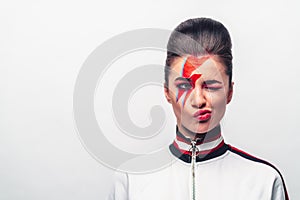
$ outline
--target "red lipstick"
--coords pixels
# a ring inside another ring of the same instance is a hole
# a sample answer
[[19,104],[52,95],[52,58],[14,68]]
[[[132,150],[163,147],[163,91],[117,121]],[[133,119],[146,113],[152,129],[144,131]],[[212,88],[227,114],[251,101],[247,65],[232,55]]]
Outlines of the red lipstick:
[[193,118],[194,116],[197,120],[202,121],[206,121],[210,119],[211,117],[211,111],[209,110],[199,110],[193,114]]

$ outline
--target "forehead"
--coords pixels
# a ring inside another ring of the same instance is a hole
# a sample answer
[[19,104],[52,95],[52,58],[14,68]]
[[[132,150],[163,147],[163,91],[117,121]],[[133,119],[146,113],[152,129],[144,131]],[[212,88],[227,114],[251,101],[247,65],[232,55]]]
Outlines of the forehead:
[[[197,74],[201,74],[203,78],[217,78],[217,77],[221,78],[227,75],[225,73],[225,68],[223,64],[218,61],[218,59],[212,56],[207,56],[195,57],[187,56],[185,57],[179,57],[175,59],[174,60],[171,67],[170,75],[173,76],[177,76],[175,77],[181,76]],[[188,72],[189,73],[184,73],[184,72]]]

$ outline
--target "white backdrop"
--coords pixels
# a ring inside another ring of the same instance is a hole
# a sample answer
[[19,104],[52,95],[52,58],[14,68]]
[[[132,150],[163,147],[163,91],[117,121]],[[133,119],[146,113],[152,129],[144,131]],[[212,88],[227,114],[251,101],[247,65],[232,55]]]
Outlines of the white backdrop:
[[[91,52],[103,42],[115,35],[137,28],[154,28],[173,29],[180,22],[193,17],[211,17],[221,21],[230,31],[233,42],[235,92],[233,100],[222,123],[226,141],[275,164],[283,172],[291,199],[300,199],[299,182],[300,177],[298,157],[300,137],[298,132],[300,115],[300,85],[298,76],[300,75],[299,52],[300,40],[299,3],[295,1],[210,1],[180,1],[176,0],[152,1],[69,1],[65,0],[41,1],[34,0],[22,1],[13,0],[0,2],[0,89],[1,93],[0,104],[0,200],[24,199],[29,200],[43,199],[48,200],[68,199],[77,200],[86,199],[91,200],[104,199],[112,182],[111,179],[113,172],[99,163],[85,150],[77,134],[73,117],[73,93],[75,81],[82,64]],[[168,109],[169,105],[162,103]]]

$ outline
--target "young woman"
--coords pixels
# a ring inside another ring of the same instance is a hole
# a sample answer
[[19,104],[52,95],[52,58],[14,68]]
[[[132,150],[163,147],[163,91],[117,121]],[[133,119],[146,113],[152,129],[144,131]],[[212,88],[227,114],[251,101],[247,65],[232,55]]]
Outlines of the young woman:
[[217,200],[221,199],[228,200],[288,200],[288,196],[284,181],[280,173],[274,166],[267,162],[252,156],[225,143],[222,136],[220,122],[225,112],[227,104],[230,103],[233,93],[231,40],[227,29],[219,22],[206,18],[198,18],[188,20],[182,23],[174,30],[169,39],[165,71],[165,95],[168,102],[172,105],[177,121],[176,138],[169,148],[172,155],[176,157],[178,161],[160,171],[148,174],[136,175],[124,174],[119,176],[109,199],[122,200],[168,200],[186,200],[191,199],[196,200]]

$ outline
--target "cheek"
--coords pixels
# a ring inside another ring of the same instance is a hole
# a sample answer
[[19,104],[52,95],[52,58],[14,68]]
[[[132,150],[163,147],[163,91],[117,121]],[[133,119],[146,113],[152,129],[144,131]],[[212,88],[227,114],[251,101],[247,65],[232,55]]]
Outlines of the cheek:
[[227,99],[225,94],[223,93],[212,93],[208,94],[208,100],[211,106],[217,111],[221,110],[220,111],[225,109],[227,104]]
[[176,101],[176,96],[174,96],[176,95],[172,96],[172,100],[171,102],[174,114],[175,114],[176,118],[180,120],[183,116],[184,112],[184,107],[182,107],[181,101],[176,102],[178,101]]
[[176,103],[172,102],[173,111],[175,115],[177,120],[181,121],[182,115],[182,111],[180,106]]

